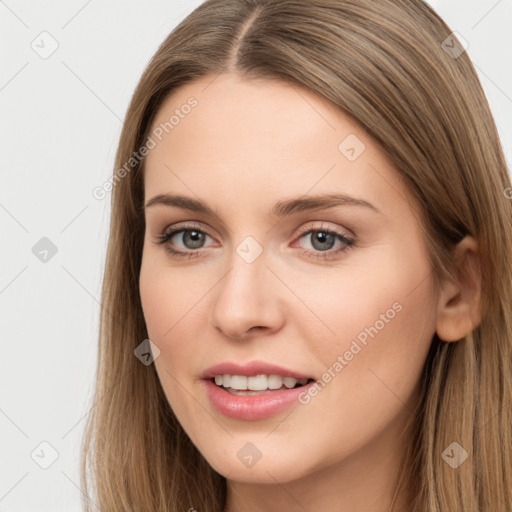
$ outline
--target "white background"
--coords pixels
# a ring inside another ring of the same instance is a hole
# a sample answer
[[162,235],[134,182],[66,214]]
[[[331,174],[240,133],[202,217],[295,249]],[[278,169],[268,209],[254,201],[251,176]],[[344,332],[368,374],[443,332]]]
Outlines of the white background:
[[[100,293],[109,219],[110,194],[101,202],[92,196],[93,188],[105,182],[112,173],[116,148],[129,99],[145,66],[167,34],[201,1],[101,1],[97,0],[49,1],[0,0],[0,135],[2,155],[0,162],[0,255],[0,325],[2,355],[0,359],[0,512],[81,511],[78,466],[78,452],[85,418],[90,408],[96,360]],[[480,77],[495,117],[509,163],[512,159],[512,0],[431,0],[432,4],[452,29],[469,43],[468,51]],[[58,49],[48,59],[42,59],[30,45],[45,30],[58,42]],[[46,264],[36,258],[31,249],[43,237],[48,237],[59,250]],[[59,454],[49,469],[42,469],[31,457],[43,462],[51,457],[51,449],[39,444],[46,440]]]

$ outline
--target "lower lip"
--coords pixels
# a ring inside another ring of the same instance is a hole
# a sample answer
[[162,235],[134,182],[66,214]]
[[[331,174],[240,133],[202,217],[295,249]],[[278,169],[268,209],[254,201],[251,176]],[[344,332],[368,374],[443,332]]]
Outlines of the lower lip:
[[203,380],[206,386],[206,391],[211,402],[218,412],[229,417],[245,420],[256,420],[265,418],[280,413],[295,403],[299,403],[299,396],[308,391],[309,387],[315,383],[315,380],[303,386],[295,388],[281,390],[277,390],[257,395],[247,395],[247,396],[231,394],[220,387],[210,380]]

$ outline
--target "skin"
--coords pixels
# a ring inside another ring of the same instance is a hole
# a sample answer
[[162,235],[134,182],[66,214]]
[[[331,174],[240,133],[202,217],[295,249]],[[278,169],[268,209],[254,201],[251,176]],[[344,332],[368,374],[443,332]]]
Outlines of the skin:
[[[199,104],[148,153],[145,170],[145,201],[164,193],[180,194],[206,202],[221,218],[158,204],[145,209],[146,229],[140,278],[141,299],[149,336],[161,352],[154,363],[168,401],[187,434],[212,467],[228,479],[227,511],[385,511],[389,505],[405,442],[401,433],[417,401],[422,368],[435,331],[444,341],[457,341],[478,323],[478,277],[445,282],[439,291],[435,288],[423,232],[418,221],[418,207],[391,162],[364,130],[327,100],[306,89],[277,82],[241,78],[232,74],[204,77],[173,92],[158,110],[152,129],[164,122],[193,95]],[[299,404],[266,419],[250,421],[225,417],[215,410],[207,397],[199,375],[210,366],[225,361],[242,363],[260,359],[320,378],[366,327],[373,326],[396,302],[402,307],[329,383],[306,405]],[[345,193],[372,203],[379,211],[352,205],[295,213],[281,219],[271,217],[270,210],[278,200],[324,193]],[[195,257],[176,258],[155,242],[160,234],[185,222],[207,233],[201,246],[179,232],[167,244],[178,250],[196,253]],[[367,147],[355,161],[349,161],[337,146],[352,133]],[[264,251],[250,264],[235,252],[246,236],[252,236]],[[475,270],[477,243],[468,236],[457,248],[457,258]],[[255,445],[263,456],[253,467],[243,465],[236,454],[248,441]],[[322,245],[316,236],[323,228],[353,237],[355,245],[349,248],[337,239]]]

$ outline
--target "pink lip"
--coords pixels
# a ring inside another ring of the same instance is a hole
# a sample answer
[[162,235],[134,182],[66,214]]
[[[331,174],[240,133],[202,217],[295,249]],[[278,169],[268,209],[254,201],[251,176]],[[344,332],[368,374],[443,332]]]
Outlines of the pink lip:
[[315,380],[301,387],[281,390],[275,390],[264,394],[248,396],[236,395],[232,394],[215,384],[212,380],[207,379],[202,381],[206,388],[206,392],[213,406],[222,414],[229,417],[245,420],[256,420],[265,418],[281,412],[294,403],[299,403],[299,397],[302,393],[306,393],[311,386],[315,384]]
[[243,366],[229,362],[220,363],[205,370],[201,376],[202,379],[210,379],[218,375],[225,375],[223,374],[236,375],[253,376],[265,374],[266,375],[278,375],[284,377],[292,377],[298,380],[305,378],[314,378],[313,376],[307,375],[275,365],[258,361],[253,361]]
[[[242,366],[234,363],[227,362],[215,365],[205,370],[201,376],[209,399],[218,412],[229,417],[246,420],[255,420],[265,418],[283,411],[294,403],[298,403],[300,394],[308,391],[309,387],[314,384],[316,379],[312,376],[304,374],[275,365],[259,361],[254,361]],[[306,378],[314,381],[297,388],[273,390],[264,394],[243,396],[230,393],[223,388],[215,384],[212,379],[217,375],[225,375],[223,374],[252,376],[261,375],[278,375],[282,377],[292,377],[298,380]]]

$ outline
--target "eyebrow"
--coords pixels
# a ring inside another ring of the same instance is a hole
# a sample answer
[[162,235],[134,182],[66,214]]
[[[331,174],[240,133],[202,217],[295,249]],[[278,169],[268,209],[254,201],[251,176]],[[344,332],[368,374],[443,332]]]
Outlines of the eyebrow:
[[[347,205],[352,206],[358,206],[368,208],[377,213],[381,214],[380,210],[368,201],[345,194],[325,194],[314,196],[306,196],[278,201],[273,207],[271,211],[271,215],[279,218],[287,216],[295,213]],[[180,195],[158,194],[147,201],[144,208],[148,208],[157,205],[162,205],[172,207],[176,207],[194,212],[201,213],[214,218],[218,218],[218,214],[202,201]]]

